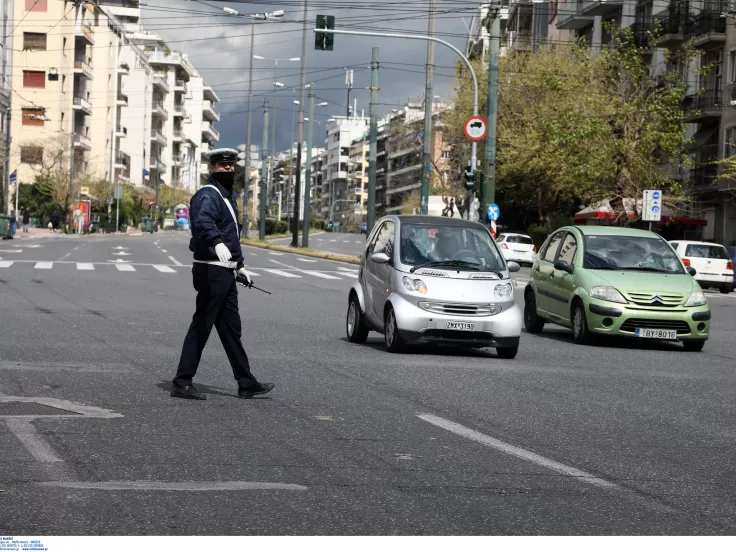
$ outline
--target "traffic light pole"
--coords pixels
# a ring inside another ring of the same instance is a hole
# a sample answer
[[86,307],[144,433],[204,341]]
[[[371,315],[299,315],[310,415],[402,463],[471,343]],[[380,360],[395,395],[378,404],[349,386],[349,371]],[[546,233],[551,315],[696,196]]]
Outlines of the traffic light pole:
[[304,210],[302,230],[302,247],[308,247],[308,239],[310,224],[310,213],[311,203],[310,199],[311,191],[311,175],[312,153],[313,128],[314,108],[314,103],[316,92],[314,83],[309,84],[308,101],[308,114],[307,137],[306,165],[305,169],[304,196]]
[[254,30],[255,24],[251,22],[250,35],[249,78],[247,109],[248,114],[246,136],[246,148],[244,160],[244,185],[243,190],[244,196],[243,203],[242,226],[241,234],[243,238],[248,238],[248,206],[250,187],[250,180],[249,173],[250,167],[251,115],[252,85],[253,65]]
[[498,8],[495,8],[495,12],[491,14],[491,19],[489,31],[489,56],[488,79],[487,120],[487,130],[485,146],[485,163],[483,193],[483,204],[484,218],[489,226],[495,226],[488,217],[488,207],[495,202],[496,152],[496,133],[497,111],[498,77],[500,42],[500,16]]
[[261,154],[261,175],[260,198],[259,221],[259,240],[263,241],[265,238],[265,225],[266,213],[267,191],[268,167],[266,161],[268,142],[268,101],[264,99],[264,113],[263,134]]
[[372,47],[371,75],[371,89],[369,111],[370,119],[369,140],[368,195],[367,218],[366,225],[367,229],[366,236],[370,235],[372,229],[375,221],[376,191],[377,132],[377,111],[379,82],[378,78],[379,62],[379,47]]

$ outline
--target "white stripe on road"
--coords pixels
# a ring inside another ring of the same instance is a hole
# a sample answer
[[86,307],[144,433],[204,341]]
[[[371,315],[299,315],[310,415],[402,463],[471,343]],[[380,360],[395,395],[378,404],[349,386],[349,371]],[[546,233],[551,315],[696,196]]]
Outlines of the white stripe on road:
[[212,482],[192,481],[169,482],[144,480],[142,481],[123,481],[89,482],[59,481],[39,482],[38,485],[49,487],[56,487],[70,489],[113,491],[178,491],[191,492],[214,491],[234,491],[269,490],[302,491],[309,490],[305,486],[294,484],[262,482],[232,481],[216,481]]
[[7,418],[5,422],[10,431],[18,438],[34,459],[40,462],[63,462],[42,438],[32,424],[30,419],[16,418]]
[[309,259],[301,257],[298,257],[297,260],[304,262],[314,263],[318,262],[317,260],[313,259]]
[[320,272],[307,270],[302,270],[301,272],[320,278],[332,280],[340,280],[341,278]]
[[246,274],[250,277],[260,277],[259,274],[252,272],[249,270],[245,269]]
[[276,269],[270,269],[264,268],[263,270],[270,273],[289,278],[301,278],[301,276],[297,275],[291,273]]
[[0,268],[8,268],[13,265],[13,261],[0,261]]
[[167,273],[176,273],[176,271],[172,268],[168,266],[164,265],[152,265],[153,267],[154,268],[160,272]]
[[35,269],[52,269],[53,265],[53,262],[37,262],[34,266]]
[[126,271],[133,272],[137,270],[132,265],[124,264],[123,264],[117,264],[115,265],[118,271]]
[[95,270],[94,264],[92,263],[78,263],[76,264],[77,270]]
[[281,256],[285,254],[278,252],[274,252],[272,251],[268,253],[271,255],[277,256]]
[[504,442],[443,418],[429,414],[417,414],[418,417],[436,426],[507,454],[529,461],[543,467],[599,487],[617,489],[618,485],[592,475],[588,473],[544,457],[532,452]]
[[164,253],[167,253],[167,250],[162,249],[160,250]]
[[184,266],[172,256],[168,256],[169,259],[177,266]]

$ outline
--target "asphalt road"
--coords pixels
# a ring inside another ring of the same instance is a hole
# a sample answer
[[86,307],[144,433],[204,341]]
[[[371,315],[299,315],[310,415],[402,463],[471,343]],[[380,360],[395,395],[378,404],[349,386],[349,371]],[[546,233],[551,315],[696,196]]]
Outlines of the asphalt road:
[[[366,243],[366,236],[360,234],[321,232],[309,236],[309,248],[337,254],[359,257]],[[291,238],[280,238],[270,242],[281,245],[289,245],[291,242]],[[301,235],[299,244],[301,244]]]
[[244,325],[244,342],[257,377],[278,384],[269,398],[241,401],[217,335],[212,335],[195,382],[209,394],[207,402],[173,399],[167,393],[194,305],[186,235],[19,240],[0,243],[0,491],[0,535],[372,534],[733,534],[736,528],[736,352],[733,329],[736,322],[736,296],[710,295],[714,332],[703,353],[688,353],[671,344],[576,346],[567,330],[551,328],[538,336],[525,334],[516,360],[499,360],[493,351],[416,350],[400,356],[386,353],[377,334],[361,347],[344,339],[344,318],[355,266],[247,248],[247,262],[256,282],[274,295],[243,289],[239,298]]

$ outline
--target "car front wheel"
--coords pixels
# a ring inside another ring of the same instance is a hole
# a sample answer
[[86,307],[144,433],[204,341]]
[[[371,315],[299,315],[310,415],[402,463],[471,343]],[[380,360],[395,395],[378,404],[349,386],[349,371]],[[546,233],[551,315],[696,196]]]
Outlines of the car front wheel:
[[367,339],[369,331],[366,325],[357,297],[354,294],[350,299],[346,322],[346,331],[348,340],[353,343],[364,343]]
[[728,294],[730,293],[732,289],[732,285],[725,285],[727,286],[723,286],[720,288],[720,292],[723,294]]
[[588,344],[591,340],[591,335],[588,326],[583,303],[579,300],[573,305],[572,320],[573,337],[576,344]]
[[524,322],[526,331],[533,334],[539,333],[544,329],[545,321],[538,316],[536,308],[536,300],[533,292],[529,292],[525,298],[524,315]]
[[403,351],[405,343],[399,333],[399,330],[396,321],[396,317],[393,309],[390,305],[386,311],[384,325],[384,337],[387,350],[392,353],[399,353]]

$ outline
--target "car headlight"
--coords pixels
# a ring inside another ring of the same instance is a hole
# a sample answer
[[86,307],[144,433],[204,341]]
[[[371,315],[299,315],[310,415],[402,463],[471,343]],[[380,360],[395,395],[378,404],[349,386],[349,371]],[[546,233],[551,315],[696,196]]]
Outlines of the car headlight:
[[621,303],[627,303],[627,301],[619,291],[614,286],[596,286],[591,289],[590,297],[610,302]]
[[509,282],[505,284],[499,284],[495,286],[494,291],[494,296],[501,298],[511,297],[513,290],[512,286]]
[[425,294],[429,291],[426,285],[421,279],[412,279],[407,276],[403,276],[402,282],[405,288],[410,291],[415,291],[421,294]]
[[706,305],[707,301],[704,292],[700,290],[697,290],[692,292],[688,300],[685,305],[687,307],[692,307]]

